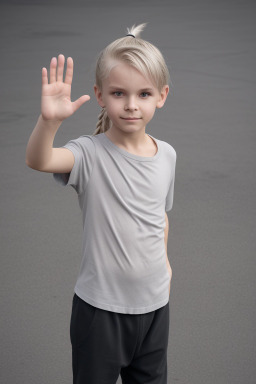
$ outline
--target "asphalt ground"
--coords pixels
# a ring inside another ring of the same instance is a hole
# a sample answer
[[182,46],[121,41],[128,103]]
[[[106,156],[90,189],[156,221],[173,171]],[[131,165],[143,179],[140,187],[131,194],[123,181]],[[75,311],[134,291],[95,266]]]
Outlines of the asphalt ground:
[[49,71],[50,58],[61,53],[74,59],[74,75],[72,87],[72,100],[88,93],[92,99],[63,123],[55,138],[54,147],[60,147],[71,139],[94,132],[100,110],[93,92],[95,62],[98,53],[110,42],[125,35],[132,24],[149,23],[140,37],[155,44],[163,53],[170,71],[172,85],[164,108],[157,111],[146,130],[153,136],[170,143],[177,151],[177,160],[173,209],[168,213],[170,225],[168,255],[173,272],[170,299],[170,327],[168,351],[168,383],[191,384],[254,384],[256,379],[255,324],[255,277],[256,271],[255,254],[255,89],[255,18],[256,4],[252,1],[202,1],[96,1],[12,1],[0,1],[1,97],[0,107],[1,171],[1,361],[0,378],[2,383],[72,383],[72,375],[69,327],[73,291],[81,260],[82,238],[82,221],[75,190],[57,185],[51,174],[31,170],[25,163],[26,145],[40,113],[41,81],[41,70],[45,65]]

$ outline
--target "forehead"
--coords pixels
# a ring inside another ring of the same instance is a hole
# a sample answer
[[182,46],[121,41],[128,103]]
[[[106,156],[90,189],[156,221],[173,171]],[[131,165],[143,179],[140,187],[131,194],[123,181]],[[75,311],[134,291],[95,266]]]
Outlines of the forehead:
[[119,63],[112,67],[107,77],[103,82],[103,86],[109,88],[113,88],[117,87],[131,89],[131,88],[146,89],[150,88],[154,91],[155,87],[149,78],[146,77],[140,72],[135,68],[125,63]]

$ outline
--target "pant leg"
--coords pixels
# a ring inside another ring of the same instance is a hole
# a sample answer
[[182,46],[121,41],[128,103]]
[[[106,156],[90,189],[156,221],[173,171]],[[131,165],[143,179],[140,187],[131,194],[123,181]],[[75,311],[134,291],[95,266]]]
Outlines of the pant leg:
[[73,384],[116,384],[122,367],[127,366],[130,362],[136,348],[139,334],[139,325],[140,315],[125,314],[108,311],[97,308],[91,305],[83,300],[75,294],[73,299],[71,320],[70,325],[70,336],[72,347],[72,356]]
[[122,367],[120,372],[123,384],[167,384],[167,353],[169,333],[169,301],[167,305],[149,313],[140,315],[140,337],[132,360],[129,366]]

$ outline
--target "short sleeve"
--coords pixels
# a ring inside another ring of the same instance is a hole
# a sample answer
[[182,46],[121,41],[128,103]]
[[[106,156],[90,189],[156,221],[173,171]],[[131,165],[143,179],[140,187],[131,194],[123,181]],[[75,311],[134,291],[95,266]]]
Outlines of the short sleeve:
[[84,135],[76,139],[71,140],[66,144],[62,147],[69,149],[73,153],[75,160],[72,170],[68,173],[52,173],[55,181],[64,186],[70,185],[76,190],[77,194],[81,194],[85,190],[91,175],[93,167],[95,160],[95,145],[90,135]]
[[171,210],[173,206],[174,192],[175,175],[176,165],[176,153],[174,150],[174,154],[175,154],[172,161],[172,174],[166,198],[165,211],[167,212]]

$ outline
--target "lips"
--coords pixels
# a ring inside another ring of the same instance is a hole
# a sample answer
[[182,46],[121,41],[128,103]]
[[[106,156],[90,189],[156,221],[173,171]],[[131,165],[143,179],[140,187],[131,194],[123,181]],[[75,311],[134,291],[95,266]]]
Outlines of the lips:
[[128,118],[123,118],[121,119],[130,120],[137,120],[141,118],[130,117]]

